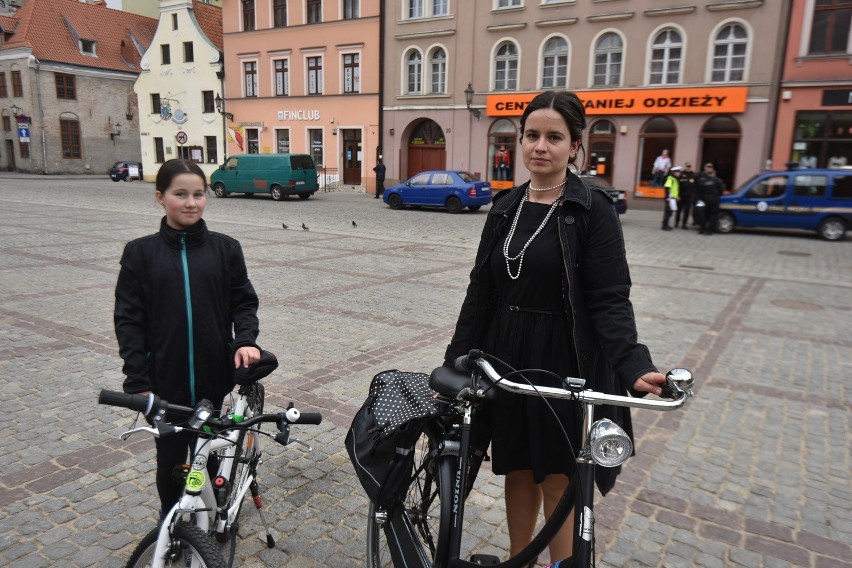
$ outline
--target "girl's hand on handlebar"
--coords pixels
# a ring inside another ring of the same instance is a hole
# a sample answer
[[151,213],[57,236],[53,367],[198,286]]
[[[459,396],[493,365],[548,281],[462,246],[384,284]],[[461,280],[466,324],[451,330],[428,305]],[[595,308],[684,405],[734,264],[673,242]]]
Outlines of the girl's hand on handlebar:
[[257,347],[245,346],[237,350],[234,357],[235,369],[242,367],[246,368],[260,360],[260,351]]
[[633,389],[637,391],[649,393],[659,396],[662,394],[662,390],[661,385],[665,384],[666,378],[662,373],[656,372],[649,372],[639,377],[633,384]]

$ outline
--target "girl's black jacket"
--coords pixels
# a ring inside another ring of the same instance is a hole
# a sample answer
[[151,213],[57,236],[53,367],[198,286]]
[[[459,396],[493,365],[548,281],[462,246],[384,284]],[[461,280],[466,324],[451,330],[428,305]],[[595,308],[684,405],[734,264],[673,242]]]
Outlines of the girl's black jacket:
[[[591,189],[576,176],[570,173],[565,186],[564,202],[556,211],[559,235],[563,256],[562,284],[565,313],[572,325],[574,341],[564,348],[571,350],[588,388],[611,394],[643,396],[631,388],[635,380],[646,373],[656,371],[647,348],[638,342],[634,313],[629,297],[631,284],[621,226],[611,198],[602,190]],[[488,259],[491,254],[502,254],[500,248],[526,189],[525,184],[496,196],[486,220],[470,281],[453,337],[445,353],[445,365],[452,366],[454,359],[474,348],[480,348],[496,309],[497,298]],[[596,417],[609,417],[621,425],[632,438],[629,409],[605,406],[596,408]],[[616,471],[598,468],[597,482],[603,494],[613,486]]]
[[255,346],[258,333],[258,298],[249,279],[241,246],[234,238],[208,230],[203,219],[185,231],[175,231],[162,219],[159,233],[131,241],[124,248],[116,290],[114,320],[120,355],[124,361],[124,391],[132,394],[149,390],[172,403],[193,405],[205,397],[217,405],[233,387],[234,351],[242,346]]

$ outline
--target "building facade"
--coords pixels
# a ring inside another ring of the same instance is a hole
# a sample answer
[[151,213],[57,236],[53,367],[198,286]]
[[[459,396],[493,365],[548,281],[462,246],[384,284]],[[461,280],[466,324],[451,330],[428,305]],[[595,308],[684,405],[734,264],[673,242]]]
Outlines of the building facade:
[[139,62],[155,31],[156,20],[95,5],[64,0],[38,0],[27,2],[12,16],[17,22],[12,33],[6,31],[12,25],[4,18],[4,42],[0,47],[0,139],[0,167],[9,170],[52,174],[73,173],[106,174],[112,164],[119,160],[140,160],[137,102],[132,86],[139,72]]
[[[775,55],[779,33],[784,27],[781,2],[730,0],[700,1],[667,8],[655,0],[543,0],[435,1],[397,0],[386,3],[383,142],[389,177],[404,179],[422,169],[442,167],[474,171],[500,189],[528,179],[516,147],[520,135],[519,118],[527,102],[544,89],[575,90],[586,106],[588,125],[582,169],[596,172],[635,197],[660,197],[663,191],[652,184],[652,163],[664,149],[668,150],[675,164],[713,162],[729,189],[763,168],[771,148],[768,127],[779,75]],[[510,156],[508,176],[501,176],[496,159],[504,146]]]
[[145,180],[154,180],[161,164],[169,159],[184,158],[198,163],[208,176],[224,161],[227,133],[225,116],[216,109],[217,96],[221,105],[223,52],[221,8],[192,0],[161,0],[159,24],[155,35],[141,62],[141,71],[134,88],[139,100],[139,118],[142,160]]
[[850,31],[852,2],[848,1],[792,0],[789,33],[783,53],[783,76],[781,82],[771,167],[779,170],[789,163],[804,167],[833,167],[852,166],[852,35]]
[[226,108],[234,116],[229,125],[228,153],[308,153],[326,174],[345,184],[369,190],[374,186],[373,168],[379,152],[380,0],[310,0],[298,1],[276,0],[225,0],[224,5],[225,84]]

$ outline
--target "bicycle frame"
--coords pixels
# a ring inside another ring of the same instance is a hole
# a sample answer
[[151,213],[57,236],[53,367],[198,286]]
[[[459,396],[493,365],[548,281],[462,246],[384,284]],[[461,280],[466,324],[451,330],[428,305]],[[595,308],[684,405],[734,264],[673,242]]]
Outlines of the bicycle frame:
[[[497,386],[512,393],[575,400],[584,406],[584,418],[580,450],[576,458],[576,471],[551,518],[566,520],[576,502],[577,508],[574,519],[575,553],[569,560],[572,566],[590,566],[594,542],[594,480],[596,462],[592,459],[591,438],[594,423],[593,406],[608,405],[669,411],[680,408],[691,395],[692,380],[680,382],[673,377],[669,386],[676,397],[672,400],[649,400],[579,389],[585,381],[567,378],[570,389],[526,385],[503,379],[487,360],[477,357],[475,366]],[[384,528],[394,565],[418,568],[471,568],[480,565],[460,559],[467,484],[466,475],[470,462],[471,426],[475,401],[485,398],[484,389],[466,388],[458,394],[455,402],[462,412],[457,442],[444,437],[431,458],[437,461],[442,480],[452,479],[451,510],[449,533],[445,544],[439,537],[434,560],[426,557],[417,537],[416,530],[404,507],[396,506],[386,515]],[[561,522],[550,527],[546,525],[525,549],[511,559],[496,566],[507,568],[523,568],[544,550],[560,528]],[[573,498],[579,490],[581,498]],[[453,455],[458,459],[447,459]]]

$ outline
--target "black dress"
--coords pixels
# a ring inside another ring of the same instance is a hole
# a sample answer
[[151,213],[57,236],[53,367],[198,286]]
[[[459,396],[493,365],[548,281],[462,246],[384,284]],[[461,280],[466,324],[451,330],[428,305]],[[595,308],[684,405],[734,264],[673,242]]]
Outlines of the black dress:
[[[489,328],[485,343],[487,352],[495,355],[516,369],[547,369],[562,377],[578,375],[571,331],[562,296],[562,254],[559,242],[557,214],[553,213],[542,230],[526,250],[520,275],[516,280],[510,279],[503,252],[504,241],[500,240],[488,259],[498,294],[498,306]],[[541,398],[509,393],[499,389],[497,400],[489,410],[492,427],[492,470],[499,475],[520,470],[532,470],[535,482],[540,483],[546,475],[554,473],[573,474],[574,464],[559,422]],[[515,256],[538,228],[550,209],[550,205],[524,202],[509,250],[509,256]],[[558,415],[575,451],[579,447],[581,421],[577,405],[569,401],[549,399],[549,404]],[[542,373],[525,373],[525,377],[539,386],[561,386],[560,380]],[[512,274],[517,275],[518,261],[509,261]],[[523,383],[523,379],[516,376],[511,380]]]

